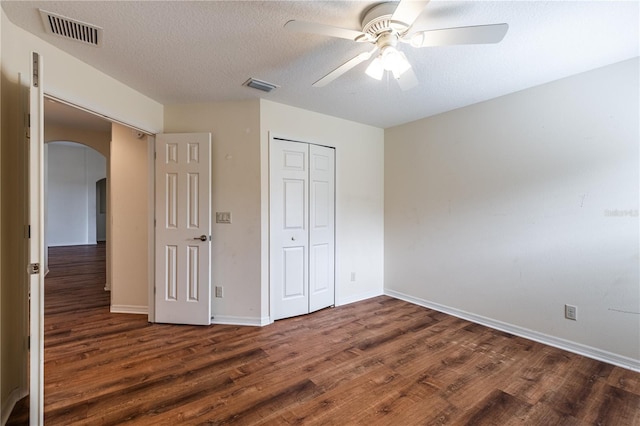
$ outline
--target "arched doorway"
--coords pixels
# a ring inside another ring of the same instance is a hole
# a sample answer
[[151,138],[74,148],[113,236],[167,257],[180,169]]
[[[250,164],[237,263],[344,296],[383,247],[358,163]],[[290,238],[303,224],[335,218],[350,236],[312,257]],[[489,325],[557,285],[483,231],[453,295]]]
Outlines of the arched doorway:
[[[98,240],[98,213],[102,212],[102,216],[106,215],[106,194],[98,191],[106,191],[106,178],[107,170],[106,159],[101,153],[86,145],[65,141],[48,142],[46,149],[46,157],[47,163],[45,191],[47,195],[46,200],[45,218],[46,240],[48,246],[63,246],[96,244]],[[100,239],[106,242],[106,220],[102,219],[104,231]],[[100,181],[104,182],[104,188],[96,184]],[[105,203],[100,203],[104,199]]]

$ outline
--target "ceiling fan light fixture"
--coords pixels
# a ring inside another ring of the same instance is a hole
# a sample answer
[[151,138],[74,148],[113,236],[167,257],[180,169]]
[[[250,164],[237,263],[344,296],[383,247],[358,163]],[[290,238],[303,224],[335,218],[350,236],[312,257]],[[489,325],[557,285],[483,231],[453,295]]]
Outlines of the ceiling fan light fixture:
[[365,72],[369,76],[377,80],[381,80],[385,71],[391,71],[395,79],[399,79],[402,74],[409,70],[411,66],[404,54],[396,49],[392,46],[386,46],[378,56],[370,63]]
[[396,63],[392,71],[393,72],[396,79],[400,77],[403,74],[410,69],[411,69],[411,66],[404,53],[400,52],[398,52],[400,58]]
[[391,71],[396,79],[398,78],[405,72],[411,68],[411,66],[404,54],[391,46],[388,46],[382,51],[380,56],[383,68],[388,71]]
[[381,61],[380,57],[376,57],[369,65],[366,70],[365,73],[371,77],[377,80],[381,80],[383,76],[385,70]]

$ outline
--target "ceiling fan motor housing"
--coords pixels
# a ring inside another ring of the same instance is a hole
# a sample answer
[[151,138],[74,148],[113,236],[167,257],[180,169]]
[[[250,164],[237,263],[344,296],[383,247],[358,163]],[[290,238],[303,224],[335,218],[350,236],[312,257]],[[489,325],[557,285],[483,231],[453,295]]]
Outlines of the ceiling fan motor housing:
[[396,48],[398,41],[398,36],[391,32],[381,33],[376,42],[377,47],[382,51],[389,47]]
[[388,33],[403,34],[410,26],[404,22],[392,20],[392,16],[397,6],[397,3],[391,2],[382,3],[371,8],[365,15],[362,21],[362,32],[371,36],[375,41],[381,34]]

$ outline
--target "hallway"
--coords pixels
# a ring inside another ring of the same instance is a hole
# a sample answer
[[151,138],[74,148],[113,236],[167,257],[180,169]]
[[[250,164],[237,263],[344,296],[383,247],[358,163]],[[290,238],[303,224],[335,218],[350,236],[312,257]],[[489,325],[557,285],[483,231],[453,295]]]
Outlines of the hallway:
[[91,312],[104,310],[108,312],[110,301],[110,293],[104,290],[106,279],[106,244],[101,243],[96,245],[49,247],[49,272],[45,278],[45,348],[56,346],[59,342],[56,337],[56,331],[62,327],[66,327],[68,321],[85,323],[89,319]]

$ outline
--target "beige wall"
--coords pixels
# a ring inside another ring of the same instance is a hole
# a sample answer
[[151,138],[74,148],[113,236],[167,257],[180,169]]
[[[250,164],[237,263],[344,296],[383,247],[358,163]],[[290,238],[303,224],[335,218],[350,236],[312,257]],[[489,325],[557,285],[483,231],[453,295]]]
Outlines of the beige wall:
[[67,141],[80,143],[88,146],[96,150],[108,159],[110,150],[111,132],[103,132],[85,129],[70,126],[48,123],[45,116],[44,138],[45,142],[60,141]]
[[[336,228],[337,278],[336,291],[338,304],[346,303],[382,293],[383,235],[383,130],[262,100],[255,101],[165,106],[165,131],[169,133],[180,132],[212,132],[212,211],[231,211],[233,220],[231,225],[213,223],[212,286],[224,286],[224,298],[212,298],[213,321],[253,324],[269,323],[268,204],[268,136],[271,131],[280,136],[337,147],[337,179]],[[351,271],[356,272],[356,282],[350,282]]]
[[[613,362],[640,368],[639,205],[639,63],[637,58],[385,131],[385,289],[391,294],[432,305],[534,338]],[[578,306],[578,321],[564,319],[564,304]]]
[[138,138],[135,130],[113,123],[109,167],[108,222],[110,226],[107,238],[111,261],[111,312],[147,313],[148,307],[148,292],[149,284],[148,257],[149,223],[150,219],[149,198],[152,194],[153,183],[149,181],[149,144],[146,136]]
[[[336,147],[336,304],[340,305],[382,294],[383,290],[384,200],[384,133],[382,129],[268,101],[262,100],[260,106],[261,202],[262,234],[261,242],[262,284],[262,312],[268,312],[269,252],[269,178],[269,135],[328,146]],[[351,273],[355,273],[356,280],[351,282]]]
[[0,295],[1,300],[0,315],[0,368],[1,380],[0,395],[2,418],[6,418],[15,400],[25,394],[27,381],[26,369],[27,351],[26,345],[27,325],[27,278],[24,272],[27,262],[24,229],[26,209],[25,187],[26,181],[25,167],[26,155],[26,146],[22,121],[25,104],[24,97],[25,93],[18,83],[18,75],[10,77],[5,73],[8,60],[7,49],[6,23],[2,22],[2,71],[0,83],[2,97],[0,103],[2,125],[0,132],[0,233],[2,237],[0,245]]
[[[245,101],[165,106],[165,133],[196,132],[212,133],[211,163],[212,167],[212,184],[211,188],[213,217],[212,222],[212,286],[224,286],[224,298],[215,298],[212,290],[212,313],[215,322],[259,323],[266,314],[261,311],[260,230],[260,105],[258,101]],[[227,211],[232,213],[232,224],[215,224],[215,211]]]

